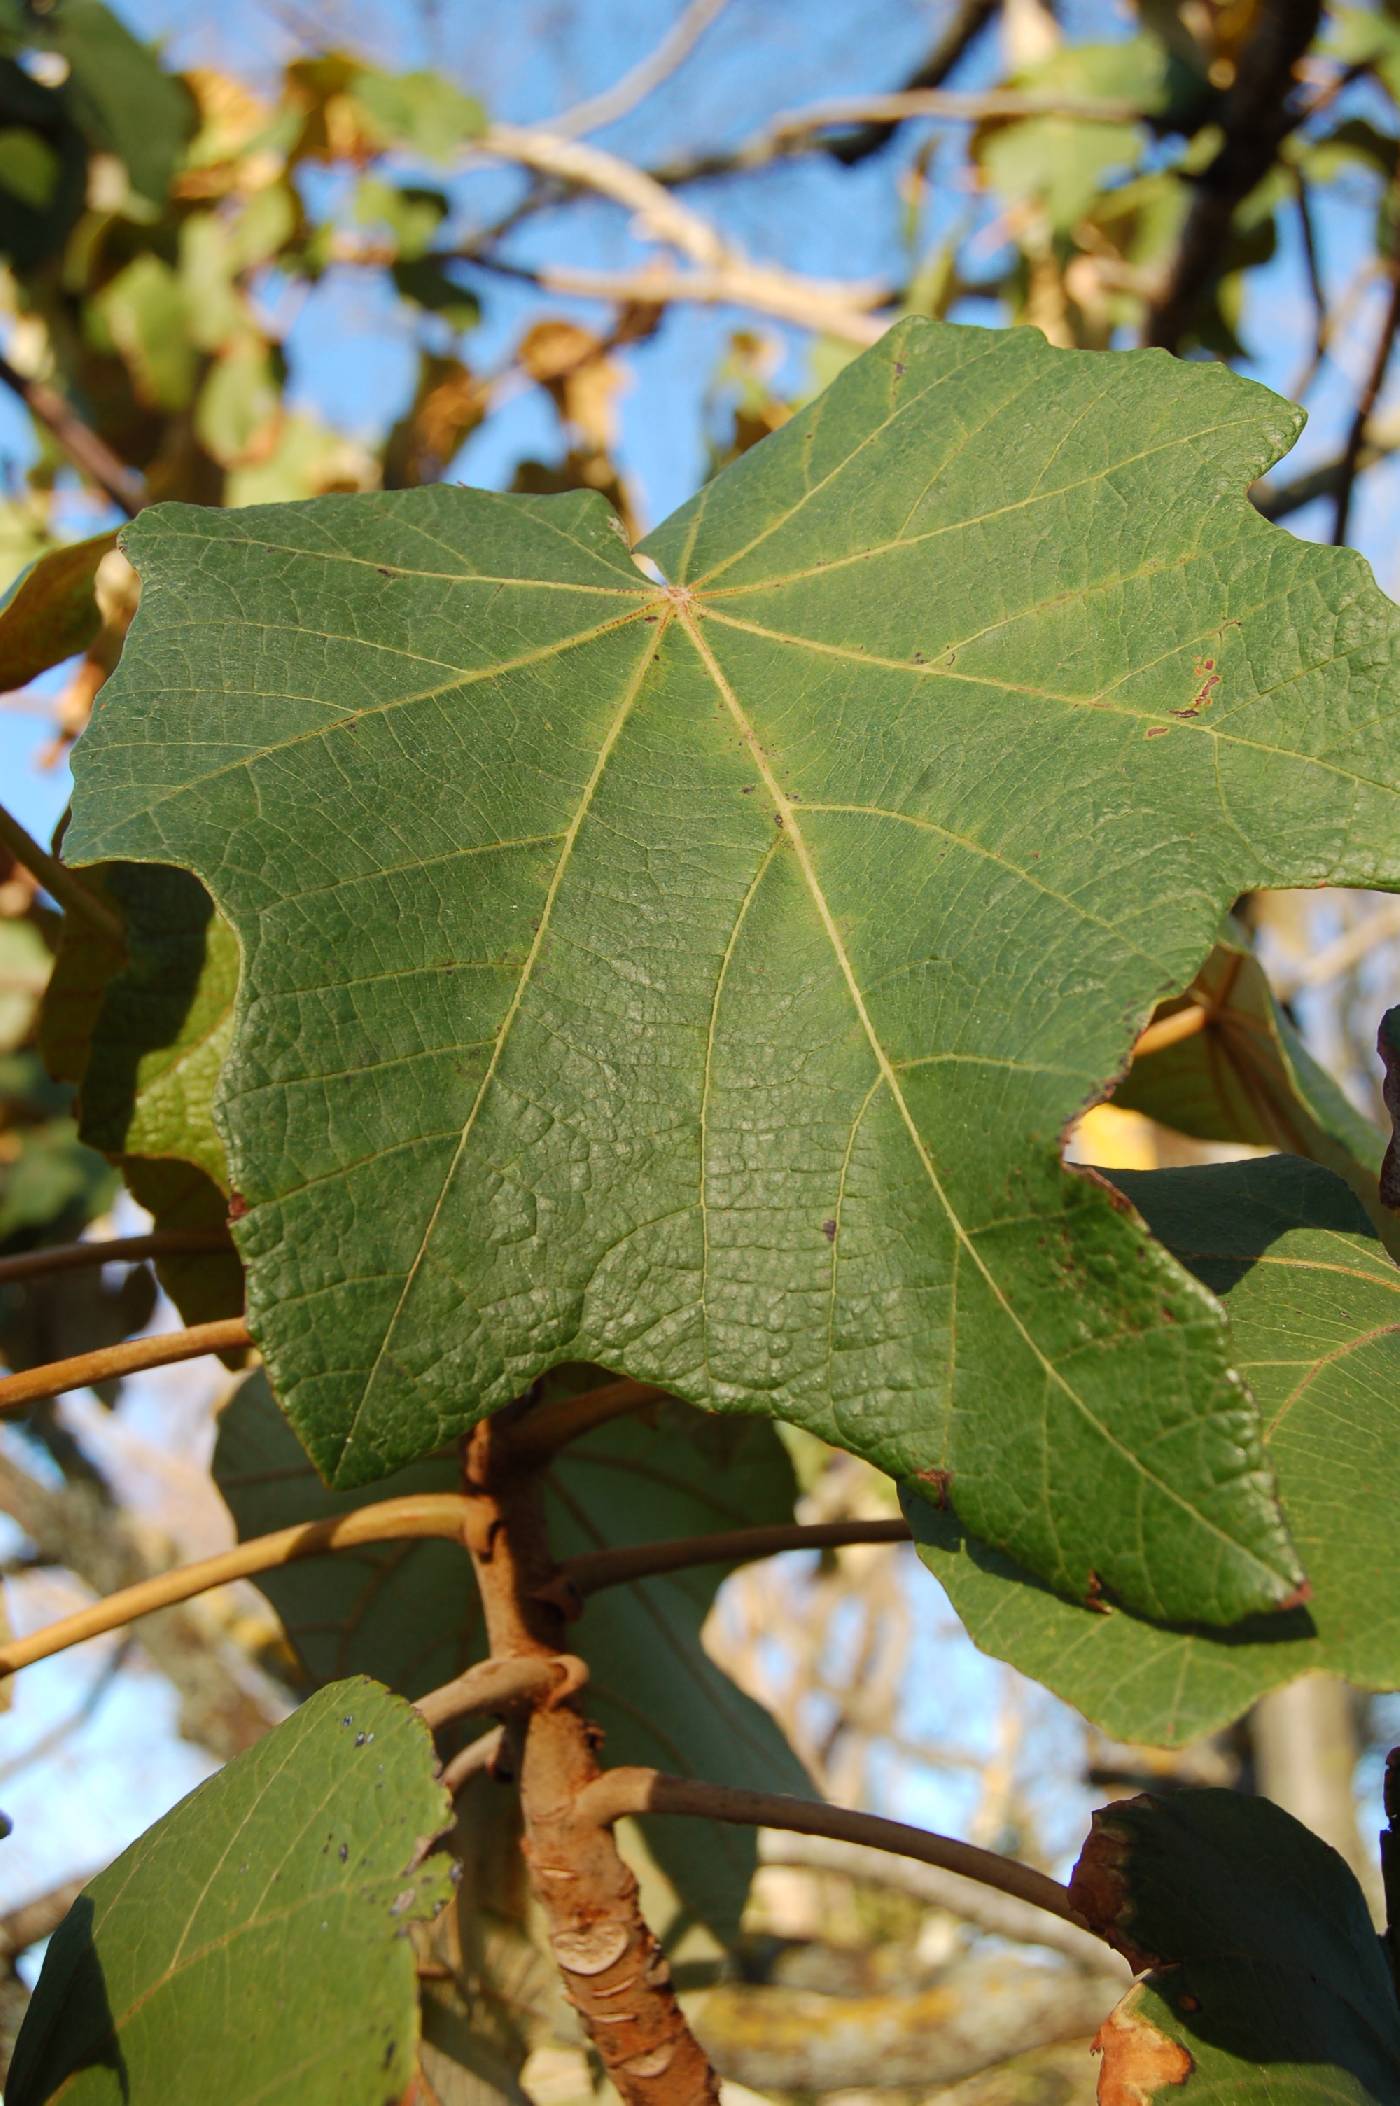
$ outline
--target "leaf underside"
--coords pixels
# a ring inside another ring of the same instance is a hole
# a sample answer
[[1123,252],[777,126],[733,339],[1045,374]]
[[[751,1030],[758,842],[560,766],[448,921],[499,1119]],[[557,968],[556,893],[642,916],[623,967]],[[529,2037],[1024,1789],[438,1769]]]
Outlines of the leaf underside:
[[415,2069],[418,2014],[414,1958],[406,1927],[437,1912],[451,1891],[445,1858],[418,1862],[450,1814],[427,1730],[406,1703],[361,1677],[322,1690],[279,1727],[188,1796],[88,1885],[53,1938],[20,2034],[6,2092],[7,2106],[38,2106],[57,2095],[77,2106],[170,2099],[173,2072],[179,2097],[231,2106],[378,2106],[401,2096]]
[[1357,557],[1301,545],[1254,515],[1243,492],[1296,433],[1296,412],[1245,381],[1158,355],[1059,353],[1036,336],[906,322],[644,544],[671,584],[643,578],[596,496],[533,500],[442,488],[226,514],[156,506],[128,531],[143,607],[77,756],[72,859],[134,858],[193,867],[239,934],[244,969],[222,1103],[255,1335],[292,1419],[323,1472],[350,1485],[420,1456],[566,1359],[656,1381],[697,1405],[784,1416],[900,1475],[946,1472],[966,1526],[1072,1597],[1100,1588],[1145,1613],[1222,1623],[1287,1599],[1300,1580],[1217,1306],[1097,1183],[1060,1167],[1061,1130],[1108,1083],[1154,1003],[1188,983],[1233,896],[1265,884],[1400,884],[1392,701],[1397,619]]

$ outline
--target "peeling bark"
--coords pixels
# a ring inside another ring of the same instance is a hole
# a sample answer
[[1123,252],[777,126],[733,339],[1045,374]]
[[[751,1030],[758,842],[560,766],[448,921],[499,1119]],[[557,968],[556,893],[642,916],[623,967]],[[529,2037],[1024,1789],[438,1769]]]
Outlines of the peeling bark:
[[[514,1730],[528,1870],[565,1987],[626,2106],[718,2106],[718,2081],[680,2010],[665,1957],[639,1910],[637,1882],[616,1849],[610,1830],[578,1815],[575,1802],[599,1774],[596,1733],[571,1695],[537,1704]],[[469,1497],[468,1544],[477,1574],[493,1659],[558,1656],[566,1651],[566,1618],[549,1593],[556,1571],[550,1558],[537,1486],[523,1458],[512,1458],[509,1421],[498,1418],[481,1424],[464,1444],[464,1489]]]

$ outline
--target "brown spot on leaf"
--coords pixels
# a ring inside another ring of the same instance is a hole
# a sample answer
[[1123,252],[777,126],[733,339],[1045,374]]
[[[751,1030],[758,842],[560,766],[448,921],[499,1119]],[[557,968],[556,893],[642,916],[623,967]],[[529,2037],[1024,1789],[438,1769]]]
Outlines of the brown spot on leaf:
[[822,1222],[822,1232],[828,1241],[834,1243],[837,1232],[837,1221],[833,1218],[828,1218]]
[[1193,2059],[1184,2046],[1168,2037],[1135,2009],[1135,1991],[1111,2012],[1092,2042],[1092,2051],[1103,2056],[1097,2091],[1099,2106],[1147,2106],[1164,2090],[1184,2084],[1194,2069]]
[[1305,1578],[1278,1604],[1278,1613],[1286,1613],[1304,1606],[1311,1600],[1312,1590],[1310,1581]]
[[231,1190],[228,1209],[228,1221],[232,1224],[242,1219],[249,1211],[248,1203],[242,1194],[236,1188]]
[[1148,740],[1168,735],[1170,730],[1170,726],[1157,726],[1148,729],[1145,736]]
[[935,1494],[939,1508],[946,1510],[948,1506],[952,1475],[950,1470],[930,1467],[916,1473],[918,1481],[929,1486]]

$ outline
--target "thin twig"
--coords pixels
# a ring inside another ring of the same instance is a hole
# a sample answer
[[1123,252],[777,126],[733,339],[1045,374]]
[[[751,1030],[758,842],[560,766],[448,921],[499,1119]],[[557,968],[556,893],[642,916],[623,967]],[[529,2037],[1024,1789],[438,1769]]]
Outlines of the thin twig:
[[911,1538],[908,1524],[898,1518],[767,1525],[585,1553],[560,1563],[558,1579],[583,1598],[605,1588],[692,1567],[718,1563],[741,1564],[791,1551],[906,1542]]
[[170,1570],[113,1594],[22,1639],[0,1645],[0,1677],[145,1616],[223,1585],[306,1558],[377,1542],[432,1538],[462,1541],[467,1501],[459,1494],[424,1494],[391,1499],[320,1521],[294,1525],[245,1542],[232,1550]]
[[128,517],[133,517],[147,501],[143,479],[127,467],[56,389],[44,382],[24,376],[8,359],[0,355],[0,381],[21,399],[35,418],[48,430],[70,461],[111,499]]
[[[931,51],[917,69],[903,81],[903,93],[940,89],[953,73],[976,40],[999,12],[1001,0],[959,0]],[[895,125],[871,121],[845,137],[827,143],[827,150],[844,165],[853,167],[880,150],[894,135]]]
[[239,1317],[200,1324],[181,1331],[132,1340],[54,1362],[0,1379],[0,1413],[18,1409],[35,1401],[151,1369],[199,1357],[247,1348],[252,1342],[246,1323]]
[[120,917],[92,892],[77,875],[37,842],[9,811],[0,805],[0,844],[8,848],[17,860],[64,909],[82,918],[105,936],[119,943],[124,941],[124,929]]
[[608,89],[578,103],[550,121],[548,129],[558,137],[576,137],[607,126],[636,107],[681,66],[727,4],[729,0],[691,0],[654,49]]
[[454,1798],[471,1778],[494,1766],[504,1744],[505,1728],[499,1725],[486,1731],[466,1746],[447,1762],[442,1771],[441,1784]]
[[540,1462],[588,1432],[619,1417],[631,1415],[667,1399],[669,1393],[657,1386],[628,1380],[621,1380],[534,1406],[510,1421],[508,1438],[512,1456],[520,1461]]
[[1367,374],[1358,398],[1341,455],[1335,503],[1332,541],[1337,546],[1345,545],[1348,535],[1351,505],[1370,422],[1375,411],[1400,326],[1400,179],[1391,185],[1389,208],[1392,220],[1389,246],[1381,267],[1389,286],[1389,294]]
[[134,1263],[144,1259],[214,1250],[231,1250],[233,1246],[225,1231],[218,1228],[156,1231],[132,1236],[87,1240],[28,1251],[0,1259],[0,1286],[54,1273],[97,1266],[111,1262]]
[[609,1826],[627,1815],[670,1814],[707,1818],[736,1825],[834,1837],[937,1866],[1029,1903],[1086,1931],[1089,1927],[1073,1905],[1068,1889],[1042,1872],[979,1847],[880,1816],[780,1794],[752,1791],[676,1776],[641,1767],[621,1767],[605,1771],[581,1793],[574,1810],[578,1816]]

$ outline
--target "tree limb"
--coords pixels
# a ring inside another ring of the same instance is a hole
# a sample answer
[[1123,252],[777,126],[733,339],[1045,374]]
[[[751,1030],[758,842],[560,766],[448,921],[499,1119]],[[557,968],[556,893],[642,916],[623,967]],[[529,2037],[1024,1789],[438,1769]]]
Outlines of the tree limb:
[[[530,1709],[514,1733],[528,1869],[567,1994],[579,2012],[624,2106],[718,2106],[718,2084],[679,2007],[664,1955],[639,1910],[637,1880],[618,1854],[610,1829],[580,1814],[580,1798],[599,1781],[595,1733],[571,1699]],[[464,1480],[472,1509],[467,1532],[493,1657],[553,1657],[563,1652],[563,1614],[541,1597],[553,1573],[535,1473],[517,1468],[507,1428],[488,1418],[468,1437],[464,1453]]]
[[1383,261],[1383,274],[1389,285],[1389,294],[1368,370],[1349,426],[1339,462],[1332,537],[1334,545],[1345,545],[1348,535],[1351,504],[1370,422],[1376,407],[1400,327],[1400,180],[1392,184],[1388,203],[1392,222],[1388,248]]
[[582,1686],[588,1675],[583,1662],[571,1655],[547,1656],[533,1654],[517,1657],[488,1658],[416,1701],[414,1706],[432,1730],[471,1712],[493,1712],[534,1700],[556,1700]]
[[632,1414],[667,1398],[668,1392],[656,1386],[628,1380],[619,1380],[590,1390],[536,1404],[509,1420],[509,1444],[516,1462],[542,1462],[587,1432],[618,1417]]
[[128,517],[133,517],[146,501],[144,483],[85,422],[58,391],[45,382],[24,376],[8,359],[0,355],[0,382],[12,391],[48,431],[71,462]]
[[1021,2091],[1008,2086],[990,2094],[999,2100],[1090,2096],[1088,2041],[1127,1985],[1124,1976],[1034,1964],[1010,1955],[978,1954],[961,1960],[927,1980],[881,1994],[833,1995],[792,1988],[722,1984],[706,1997],[697,2021],[701,2039],[723,2076],[768,2096],[826,2097],[835,2092],[872,2098],[893,2088],[921,2099],[943,2095],[941,2088],[1058,2041],[1079,2040],[1082,2076],[1071,2088]]
[[1204,292],[1221,268],[1235,211],[1273,165],[1282,141],[1298,120],[1289,107],[1296,66],[1316,35],[1321,11],[1320,0],[1259,0],[1253,27],[1240,56],[1236,78],[1219,114],[1223,136],[1219,149],[1199,178],[1173,264],[1161,293],[1149,309],[1143,341],[1175,352],[1191,324]]

